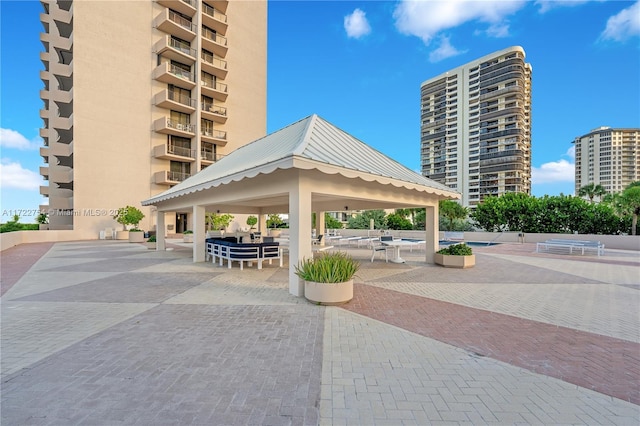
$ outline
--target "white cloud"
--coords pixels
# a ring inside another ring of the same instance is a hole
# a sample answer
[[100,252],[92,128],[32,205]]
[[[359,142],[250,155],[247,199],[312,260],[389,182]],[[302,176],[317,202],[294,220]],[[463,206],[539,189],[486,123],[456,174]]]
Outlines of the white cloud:
[[616,15],[612,16],[607,21],[606,27],[600,37],[605,40],[611,40],[621,42],[633,37],[640,35],[640,1],[638,1],[628,8],[624,9]]
[[43,179],[38,173],[22,167],[20,163],[3,160],[0,164],[0,188],[5,189],[11,188],[25,190],[38,190],[40,185],[43,184]]
[[371,28],[365,14],[362,10],[357,8],[353,13],[344,17],[344,27],[347,33],[348,37],[357,39],[363,37],[371,32]]
[[490,24],[487,34],[501,36],[508,33],[508,24],[506,24],[506,17],[518,11],[526,5],[526,0],[502,1],[462,0],[434,1],[424,1],[402,0],[393,12],[396,23],[396,28],[402,33],[419,37],[428,45],[435,36],[441,31],[459,26],[468,22],[477,21]]
[[572,7],[582,5],[593,0],[536,0],[535,4],[539,6],[539,13],[545,13],[552,9],[556,9],[562,7]]
[[575,164],[571,163],[564,159],[559,160],[542,164],[539,168],[535,167],[532,168],[532,183],[535,184],[569,182],[573,182],[575,178]]
[[444,36],[440,38],[440,45],[434,50],[430,53],[429,58],[430,62],[435,63],[447,58],[459,55],[466,52],[457,49],[451,45],[449,37],[444,37]]
[[10,129],[0,128],[0,146],[3,148],[12,148],[22,150],[33,150],[37,149],[41,145],[41,141],[38,137],[34,140],[29,140],[20,133],[14,130]]

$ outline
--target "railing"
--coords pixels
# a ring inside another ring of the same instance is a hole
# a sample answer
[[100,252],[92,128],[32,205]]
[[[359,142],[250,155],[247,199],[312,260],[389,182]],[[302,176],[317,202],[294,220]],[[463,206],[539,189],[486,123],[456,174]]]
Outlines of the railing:
[[188,29],[190,31],[195,32],[195,29],[193,23],[189,20],[181,16],[170,10],[169,11],[169,20],[170,20],[183,27],[184,28]]
[[205,150],[201,151],[201,159],[204,160],[214,162],[218,161],[226,155],[221,154],[217,154],[213,152],[209,151],[203,151]]
[[183,94],[179,94],[173,91],[169,90],[168,93],[168,99],[184,105],[189,106],[193,108],[195,108],[195,106],[196,100],[188,96]]
[[168,145],[167,148],[167,153],[170,154],[184,157],[195,158],[195,156],[196,150],[184,147],[172,145]]
[[167,118],[167,127],[182,131],[193,133],[195,132],[195,125],[187,123],[183,123],[175,121],[173,121],[169,118]]
[[226,131],[212,130],[214,129],[208,130],[210,129],[202,129],[200,133],[204,136],[209,137],[226,140]]
[[205,3],[203,3],[203,13],[219,21],[226,23],[227,21],[227,16],[221,12],[208,5]]
[[225,37],[221,36],[215,32],[203,26],[202,29],[202,36],[207,39],[215,43],[225,46],[227,45],[227,41]]
[[191,48],[189,44],[182,42],[168,36],[168,42],[169,46],[186,54],[190,56],[195,57],[197,54],[196,50]]
[[171,171],[167,171],[167,180],[170,181],[174,181],[181,182],[185,180],[191,176],[189,173],[177,172]]
[[202,79],[201,81],[201,85],[207,87],[208,87],[214,90],[225,93],[227,92],[227,85],[223,83],[216,82],[212,80],[208,80]]
[[217,114],[226,116],[226,108],[209,103],[206,103],[202,102],[201,105],[202,110],[205,111]]
[[205,62],[217,68],[223,69],[227,70],[227,62],[223,60],[217,58],[213,55],[205,54],[207,53],[203,52],[201,54],[201,59]]
[[184,70],[184,69],[174,65],[170,65],[170,67],[169,72],[174,75],[178,77],[186,79],[190,81],[195,82],[195,78],[193,74],[189,71]]

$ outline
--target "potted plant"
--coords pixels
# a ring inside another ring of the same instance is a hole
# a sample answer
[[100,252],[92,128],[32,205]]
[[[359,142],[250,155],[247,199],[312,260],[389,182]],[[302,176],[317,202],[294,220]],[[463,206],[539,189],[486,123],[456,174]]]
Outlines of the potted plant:
[[191,230],[185,230],[183,233],[183,242],[186,243],[193,243],[193,231]]
[[152,249],[155,250],[157,241],[156,239],[156,235],[151,235],[147,240],[145,244],[148,249]]
[[253,230],[258,221],[257,217],[252,215],[251,215],[247,217],[246,223],[250,226],[250,230]]
[[312,259],[303,259],[299,265],[295,266],[295,272],[297,276],[305,281],[305,298],[311,302],[322,305],[334,305],[346,303],[353,298],[353,278],[360,266],[359,262],[355,260],[346,252],[333,252],[323,253]]
[[218,236],[223,236],[226,229],[234,218],[234,216],[229,214],[225,214],[215,213],[211,212],[206,214],[206,224],[209,231],[217,231],[210,234]]
[[[116,233],[116,239],[121,240],[128,238],[130,242],[143,242],[144,238],[144,233],[138,229],[138,224],[145,216],[142,211],[132,206],[128,206],[119,208],[117,214],[113,218],[119,223],[123,225],[123,230]],[[132,237],[127,229],[127,225],[133,225],[132,231],[134,232]]]
[[277,229],[279,225],[281,225],[283,222],[281,218],[278,214],[270,214],[266,222],[267,227],[269,230],[269,236],[276,237],[280,237],[281,233],[281,229]]
[[39,230],[47,230],[49,229],[48,222],[49,222],[48,213],[44,212],[40,212],[36,218],[36,221],[39,225]]
[[436,264],[452,268],[469,268],[475,266],[475,255],[473,255],[471,247],[470,247],[464,243],[452,245],[440,250],[434,254],[434,260]]

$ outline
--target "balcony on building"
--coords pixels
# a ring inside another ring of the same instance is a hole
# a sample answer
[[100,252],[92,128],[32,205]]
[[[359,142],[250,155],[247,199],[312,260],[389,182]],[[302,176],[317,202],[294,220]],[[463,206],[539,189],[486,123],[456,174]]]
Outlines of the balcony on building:
[[49,186],[47,185],[41,185],[39,188],[39,193],[43,196],[48,197],[49,195]]
[[203,118],[222,124],[226,123],[227,119],[227,108],[213,104],[204,102],[201,102],[201,113]]
[[48,158],[50,154],[50,148],[46,146],[42,147],[40,147],[39,150],[40,155],[44,160],[46,164],[48,162]]
[[187,16],[192,17],[196,14],[196,4],[195,0],[156,0],[157,3],[163,6],[174,10]]
[[52,119],[52,127],[57,130],[71,130],[73,126],[73,115],[69,116],[71,117],[63,117],[57,116]]
[[191,41],[196,37],[195,26],[190,20],[185,18],[172,10],[168,9],[164,9],[154,20],[154,27],[168,34],[174,35],[184,40]]
[[53,21],[57,21],[62,24],[68,25],[72,25],[73,15],[73,5],[71,1],[71,6],[67,9],[61,8],[59,7],[50,9],[50,19]]
[[170,171],[162,171],[154,173],[154,180],[153,178],[155,184],[164,185],[175,185],[187,179],[191,175],[187,173],[176,172]]
[[202,48],[212,52],[219,56],[224,57],[226,56],[228,50],[227,43],[227,39],[221,35],[217,33],[212,31],[207,27],[202,27]]
[[57,197],[49,197],[49,208],[56,210],[72,210],[74,207],[74,202],[73,197],[61,197],[55,196]]
[[159,55],[179,62],[191,65],[195,64],[197,52],[188,43],[178,40],[170,35],[165,35],[154,45],[154,52]]
[[[223,11],[206,3],[203,2],[202,7],[202,24],[203,24],[221,34],[226,34],[228,25],[227,24],[227,17]],[[218,7],[222,6],[221,4],[217,4]]]
[[52,166],[48,172],[49,179],[48,180],[55,183],[69,183],[73,182],[73,170],[71,167],[63,166]]
[[201,141],[206,142],[214,143],[219,146],[224,146],[227,142],[227,136],[226,131],[215,130],[213,129],[201,129]]
[[185,95],[176,93],[176,92],[169,90],[164,90],[154,96],[154,104],[159,107],[182,112],[189,114],[194,113],[196,105],[196,100]]
[[228,96],[228,88],[226,84],[218,82],[213,79],[206,79],[202,78],[201,81],[201,86],[202,94],[210,97],[216,100],[224,102]]
[[200,154],[201,164],[207,166],[212,164],[221,159],[224,155],[215,153],[215,145],[211,144],[203,144]]
[[40,166],[39,169],[39,174],[45,178],[47,180],[48,180],[49,174],[49,167],[47,166]]
[[210,74],[222,79],[226,78],[227,74],[227,62],[221,59],[216,56],[206,52],[202,50],[201,57],[202,60],[201,65],[202,71]]
[[186,162],[189,161],[196,161],[196,150],[172,145],[165,143],[165,144],[156,146],[154,147],[153,154],[155,158],[162,159],[180,161]]
[[167,134],[184,137],[190,138],[195,136],[195,125],[191,124],[179,123],[180,122],[173,121],[169,118],[161,118],[154,121],[154,131],[158,133]]
[[165,83],[174,85],[178,87],[190,90],[194,89],[196,86],[194,75],[192,73],[174,65],[169,62],[165,62],[156,67],[153,72],[153,78],[158,81]]
[[67,144],[63,143],[58,143],[56,142],[51,144],[49,148],[49,154],[54,156],[65,157],[70,157],[73,153],[73,142]]

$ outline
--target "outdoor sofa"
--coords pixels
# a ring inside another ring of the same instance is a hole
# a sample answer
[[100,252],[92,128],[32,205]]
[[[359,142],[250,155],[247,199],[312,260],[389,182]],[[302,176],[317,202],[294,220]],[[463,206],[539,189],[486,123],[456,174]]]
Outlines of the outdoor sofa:
[[243,243],[240,237],[240,243],[236,237],[227,237],[223,238],[210,238],[206,239],[206,258],[211,257],[212,263],[219,262],[222,267],[225,259],[230,270],[233,261],[239,262],[241,271],[245,261],[250,267],[254,261],[258,263],[258,269],[262,269],[262,262],[267,259],[270,265],[273,259],[279,259],[282,268],[282,254],[279,246],[279,242]]

